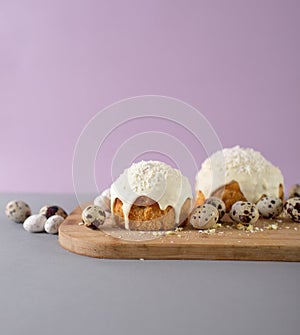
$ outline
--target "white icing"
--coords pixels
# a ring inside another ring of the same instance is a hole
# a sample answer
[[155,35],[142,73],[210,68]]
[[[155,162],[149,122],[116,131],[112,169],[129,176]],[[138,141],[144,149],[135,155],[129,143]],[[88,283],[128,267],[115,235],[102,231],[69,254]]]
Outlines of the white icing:
[[247,200],[256,203],[265,193],[265,195],[278,197],[280,183],[284,187],[284,182],[282,174],[279,168],[273,165],[262,156],[259,152],[249,148],[245,149],[236,146],[232,148],[226,148],[215,153],[204,161],[200,170],[196,176],[196,192],[201,191],[207,199],[215,190],[234,181],[238,182],[240,188]]
[[193,199],[191,187],[187,178],[182,175],[180,171],[171,167],[163,162],[155,161],[140,161],[142,162],[135,163],[129,168],[125,170],[111,186],[111,211],[113,214],[113,206],[117,198],[121,200],[123,204],[122,208],[124,214],[125,228],[129,230],[129,213],[132,206],[138,197],[142,196],[146,196],[158,203],[161,210],[165,210],[169,206],[173,207],[175,214],[175,223],[179,224],[180,213],[184,202],[188,199]]

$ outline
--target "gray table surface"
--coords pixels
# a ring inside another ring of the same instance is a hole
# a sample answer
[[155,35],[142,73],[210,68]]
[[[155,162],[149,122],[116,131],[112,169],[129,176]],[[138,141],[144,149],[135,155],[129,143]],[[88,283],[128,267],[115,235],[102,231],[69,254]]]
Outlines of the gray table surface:
[[94,259],[77,255],[66,251],[58,245],[57,236],[44,233],[30,234],[23,229],[22,225],[10,222],[3,213],[7,201],[14,199],[26,200],[36,213],[43,204],[58,204],[69,211],[78,205],[74,195],[34,194],[1,194],[0,199],[1,216],[0,229],[0,335],[17,334],[70,334],[74,335],[81,334],[181,334],[245,334],[300,335],[300,264],[279,262],[205,261],[166,261],[110,260]]

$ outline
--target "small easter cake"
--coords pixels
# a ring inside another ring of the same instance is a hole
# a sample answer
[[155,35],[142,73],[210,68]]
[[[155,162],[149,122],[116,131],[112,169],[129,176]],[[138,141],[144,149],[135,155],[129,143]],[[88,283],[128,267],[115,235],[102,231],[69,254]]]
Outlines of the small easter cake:
[[233,204],[238,201],[246,201],[254,203],[258,202],[263,196],[276,197],[283,199],[284,195],[284,182],[282,174],[279,168],[275,166],[265,159],[259,152],[249,148],[246,149],[236,146],[232,148],[226,148],[215,153],[204,161],[200,170],[196,176],[196,183],[195,187],[196,193],[196,205],[202,205],[208,197],[215,196],[221,198],[225,203],[227,212],[229,212]]
[[132,164],[129,168],[125,170],[111,186],[111,212],[116,224],[129,230],[142,230],[146,231],[153,230],[171,230],[185,223],[192,208],[193,203],[193,199],[191,186],[187,178],[178,170],[160,161],[142,161]]

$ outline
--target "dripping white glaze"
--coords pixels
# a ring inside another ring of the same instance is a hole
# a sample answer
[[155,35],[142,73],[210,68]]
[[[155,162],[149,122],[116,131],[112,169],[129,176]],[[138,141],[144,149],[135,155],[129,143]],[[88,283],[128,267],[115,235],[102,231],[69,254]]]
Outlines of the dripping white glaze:
[[[136,199],[141,196],[145,196],[153,200],[158,203],[161,210],[165,210],[169,206],[173,207],[175,214],[175,223],[179,225],[179,221],[181,209],[184,203],[188,199],[193,199],[191,187],[187,178],[181,174],[179,170],[175,169],[164,163],[159,161],[142,161],[137,163],[133,163],[131,167],[125,170],[111,186],[111,211],[113,214],[113,208],[116,198],[120,199],[123,203],[122,208],[124,214],[125,228],[129,230],[129,212]],[[192,209],[192,200],[190,210]]]
[[255,203],[265,194],[269,196],[273,196],[278,197],[280,184],[284,187],[284,182],[282,174],[279,168],[273,165],[262,156],[259,152],[249,148],[245,149],[236,146],[232,148],[226,148],[221,151],[218,151],[204,161],[200,170],[196,176],[196,183],[195,188],[197,193],[200,189],[206,198],[210,197],[215,190],[234,181],[238,182],[240,188],[247,200]]

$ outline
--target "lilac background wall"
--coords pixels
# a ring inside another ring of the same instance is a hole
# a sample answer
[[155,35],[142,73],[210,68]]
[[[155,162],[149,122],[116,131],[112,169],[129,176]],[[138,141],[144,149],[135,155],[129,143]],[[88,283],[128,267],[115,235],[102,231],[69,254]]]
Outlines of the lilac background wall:
[[[111,103],[127,97],[146,94],[158,94],[176,97],[197,107],[209,120],[218,134],[224,146],[240,145],[255,147],[282,169],[288,186],[295,182],[300,182],[299,118],[300,112],[300,0],[277,0],[161,1],[23,0],[0,0],[0,191],[55,192],[73,192],[71,171],[73,150],[78,137],[83,127],[94,114]],[[103,179],[107,178],[108,166],[103,166]],[[119,141],[117,136],[112,141]]]

